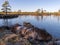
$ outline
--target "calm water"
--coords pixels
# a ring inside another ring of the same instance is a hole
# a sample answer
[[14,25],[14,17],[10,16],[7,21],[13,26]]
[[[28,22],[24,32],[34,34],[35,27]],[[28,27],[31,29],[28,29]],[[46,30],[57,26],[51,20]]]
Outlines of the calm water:
[[[48,32],[54,36],[54,37],[59,38],[60,38],[60,16],[55,16],[51,15],[53,16],[20,16],[17,18],[12,19],[8,19],[9,24],[8,22],[9,25],[13,25],[17,23],[21,24],[22,26],[23,22],[29,22],[35,26],[43,29],[46,29],[47,31]],[[4,23],[3,24],[3,19],[0,19],[0,25],[1,27]]]

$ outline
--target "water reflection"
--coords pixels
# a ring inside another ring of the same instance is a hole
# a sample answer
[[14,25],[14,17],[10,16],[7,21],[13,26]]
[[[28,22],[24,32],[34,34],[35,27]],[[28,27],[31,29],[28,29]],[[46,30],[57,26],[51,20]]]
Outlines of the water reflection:
[[[29,22],[35,26],[41,28],[48,30],[46,31],[48,32],[54,36],[55,37],[60,38],[60,16],[56,16],[50,15],[52,16],[20,16],[17,18],[12,19],[8,19],[9,24],[8,22],[9,25],[13,25],[17,23],[23,25],[23,22]],[[3,25],[3,19],[0,19],[0,26]]]

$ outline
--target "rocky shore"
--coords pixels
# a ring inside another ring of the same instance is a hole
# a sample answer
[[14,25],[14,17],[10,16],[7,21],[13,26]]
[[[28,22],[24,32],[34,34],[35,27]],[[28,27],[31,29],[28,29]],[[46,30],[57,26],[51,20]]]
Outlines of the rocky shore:
[[50,34],[44,29],[39,29],[39,28],[34,26],[30,23],[28,22],[24,22],[23,25],[16,24],[10,27],[3,27],[5,26],[0,27],[0,45],[60,45],[60,41],[53,38],[51,34]]

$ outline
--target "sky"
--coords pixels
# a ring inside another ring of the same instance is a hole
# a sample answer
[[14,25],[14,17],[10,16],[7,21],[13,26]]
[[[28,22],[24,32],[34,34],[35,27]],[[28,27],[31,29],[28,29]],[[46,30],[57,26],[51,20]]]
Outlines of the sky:
[[[12,11],[16,11],[20,10],[29,12],[34,11],[36,11],[38,9],[44,8],[42,9],[46,10],[50,12],[57,11],[60,9],[60,0],[8,0],[11,7]],[[0,0],[0,10],[1,12],[2,4],[3,4],[5,0]]]

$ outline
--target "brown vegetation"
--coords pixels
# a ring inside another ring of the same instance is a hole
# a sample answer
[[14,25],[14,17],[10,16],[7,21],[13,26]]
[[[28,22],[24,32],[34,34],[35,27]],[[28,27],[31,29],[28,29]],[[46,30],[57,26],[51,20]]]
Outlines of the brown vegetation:
[[[49,13],[44,13],[32,12],[7,12],[8,15],[49,15]],[[5,15],[7,13],[3,12],[0,12],[0,15]]]

